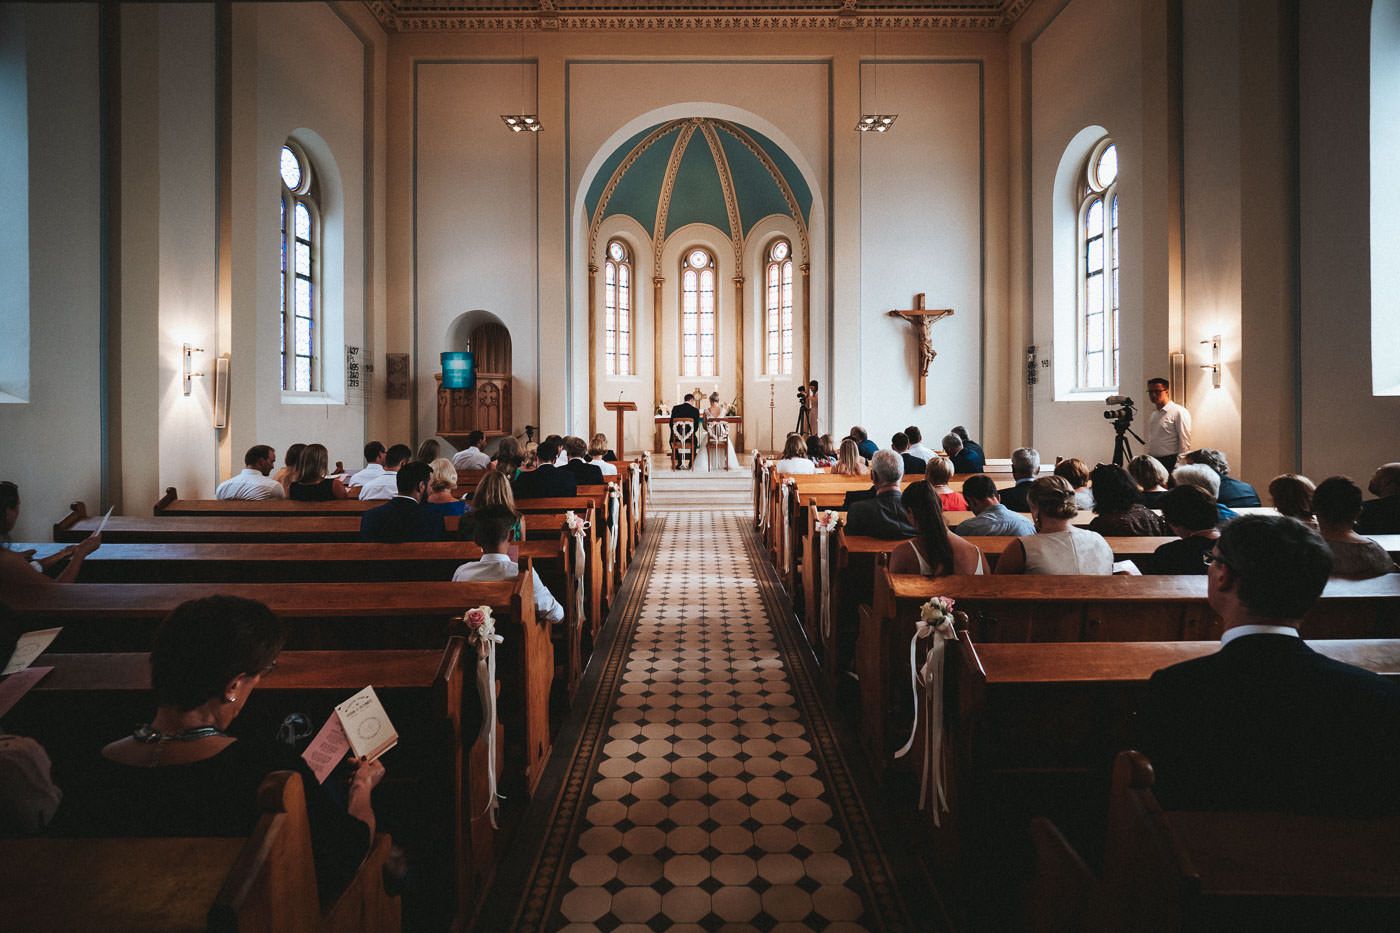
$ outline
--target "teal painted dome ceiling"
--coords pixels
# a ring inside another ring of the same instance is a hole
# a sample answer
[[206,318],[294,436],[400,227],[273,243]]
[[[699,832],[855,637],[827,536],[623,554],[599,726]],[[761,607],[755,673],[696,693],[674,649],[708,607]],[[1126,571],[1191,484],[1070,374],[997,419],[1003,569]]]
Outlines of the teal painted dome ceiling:
[[668,233],[691,223],[704,223],[715,227],[739,244],[759,220],[776,213],[794,218],[804,241],[812,203],[812,192],[794,163],[780,147],[762,134],[728,121],[706,118],[688,118],[661,123],[633,136],[606,159],[586,195],[585,204],[594,232],[605,218],[620,214],[630,216],[651,233],[654,243],[662,243]]

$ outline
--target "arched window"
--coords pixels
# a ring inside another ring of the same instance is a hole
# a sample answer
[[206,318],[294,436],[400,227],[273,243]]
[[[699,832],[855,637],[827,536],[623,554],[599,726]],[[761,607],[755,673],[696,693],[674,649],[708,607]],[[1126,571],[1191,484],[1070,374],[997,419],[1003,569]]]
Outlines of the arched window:
[[607,375],[630,375],[632,371],[631,336],[632,326],[632,279],[633,271],[630,251],[620,239],[608,242],[604,271],[605,349]]
[[1076,388],[1082,390],[1117,390],[1119,378],[1119,210],[1117,190],[1118,164],[1116,145],[1106,137],[1094,147],[1085,167],[1079,211],[1079,294],[1078,335],[1079,359]]
[[790,375],[792,371],[793,343],[793,266],[790,243],[786,240],[780,239],[773,242],[767,253],[765,269],[765,295],[766,373],[770,375]]
[[682,377],[711,377],[716,375],[716,359],[715,259],[708,250],[697,248],[687,252],[682,263],[681,290],[682,342]]
[[309,162],[301,148],[290,141],[280,150],[280,172],[282,187],[280,222],[281,244],[281,386],[284,391],[312,392],[321,390],[320,341],[320,276],[321,224],[316,179]]

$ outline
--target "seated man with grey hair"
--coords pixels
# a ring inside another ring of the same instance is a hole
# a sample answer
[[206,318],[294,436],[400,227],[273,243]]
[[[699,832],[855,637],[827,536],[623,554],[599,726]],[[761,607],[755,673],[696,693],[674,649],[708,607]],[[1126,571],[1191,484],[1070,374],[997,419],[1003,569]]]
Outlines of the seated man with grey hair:
[[985,469],[985,458],[982,454],[980,448],[975,450],[965,443],[962,437],[957,432],[950,432],[943,437],[941,442],[944,450],[952,462],[955,474],[964,475],[980,473]]
[[879,450],[872,459],[871,475],[874,486],[873,495],[851,504],[847,512],[846,531],[847,535],[864,535],[887,539],[902,539],[915,537],[917,532],[911,524],[902,504],[900,482],[903,476],[903,463],[901,455],[891,450]]
[[1237,513],[1218,501],[1218,496],[1220,485],[1220,476],[1213,468],[1202,463],[1193,463],[1179,466],[1172,473],[1173,486],[1194,485],[1209,493],[1215,499],[1220,525],[1240,516]]
[[1230,477],[1228,460],[1221,450],[1209,448],[1200,448],[1180,455],[1182,460],[1190,464],[1203,464],[1213,469],[1220,476],[1220,487],[1217,499],[1219,504],[1233,508],[1260,507],[1261,501],[1257,492],[1250,484]]
[[1027,494],[1040,469],[1040,455],[1034,448],[1022,447],[1012,451],[1011,460],[1012,473],[1016,483],[1013,487],[1002,490],[1000,494],[1001,502],[1008,509],[1018,512],[1030,512]]

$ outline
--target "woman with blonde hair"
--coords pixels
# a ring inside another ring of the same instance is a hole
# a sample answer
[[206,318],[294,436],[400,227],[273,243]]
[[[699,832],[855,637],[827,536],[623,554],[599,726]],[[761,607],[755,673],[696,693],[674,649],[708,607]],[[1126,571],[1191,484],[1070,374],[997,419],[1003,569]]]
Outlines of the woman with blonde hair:
[[836,465],[832,468],[832,473],[838,475],[864,476],[869,474],[869,469],[860,453],[857,443],[854,439],[847,437],[842,442],[838,453]]
[[588,451],[588,461],[598,467],[605,477],[618,475],[618,470],[614,463],[616,457],[609,448],[606,435],[600,432],[594,434],[589,442]]
[[523,540],[523,527],[516,508],[510,478],[506,473],[494,469],[484,475],[471,495],[469,508],[459,523],[460,536],[465,540],[473,540],[475,525],[471,514],[489,506],[503,506],[517,516],[513,527],[511,540],[518,541]]
[[995,574],[1107,575],[1112,573],[1113,552],[1100,534],[1070,524],[1079,511],[1074,489],[1067,480],[1059,476],[1043,476],[1033,481],[1028,492],[1028,502],[1037,533],[1010,542],[997,562]]
[[300,455],[296,479],[289,485],[289,498],[299,501],[329,501],[335,499],[346,499],[350,497],[347,489],[339,479],[328,476],[328,452],[325,446],[318,443],[314,443],[306,446]]
[[445,516],[459,516],[464,515],[467,507],[465,499],[458,499],[455,494],[457,482],[457,470],[450,459],[440,457],[429,463],[432,471],[429,482],[429,494],[424,501],[424,507]]
[[935,456],[928,461],[925,476],[926,481],[938,498],[943,511],[961,512],[968,511],[968,505],[962,493],[952,489],[949,483],[954,473],[952,461],[946,457]]
[[1094,499],[1090,486],[1091,475],[1088,465],[1080,458],[1068,458],[1057,463],[1054,470],[1054,475],[1065,479],[1075,491],[1076,503],[1080,509],[1093,509]]

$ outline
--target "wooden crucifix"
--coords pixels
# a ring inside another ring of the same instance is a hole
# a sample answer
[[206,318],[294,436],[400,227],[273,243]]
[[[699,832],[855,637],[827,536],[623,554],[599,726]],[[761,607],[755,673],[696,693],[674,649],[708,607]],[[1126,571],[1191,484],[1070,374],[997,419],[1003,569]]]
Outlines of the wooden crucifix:
[[925,309],[925,293],[919,293],[915,296],[914,309],[897,309],[889,311],[889,315],[902,318],[912,324],[917,342],[919,373],[916,383],[916,405],[926,405],[926,381],[930,365],[937,353],[933,348],[928,325],[944,317],[954,315],[953,309]]

